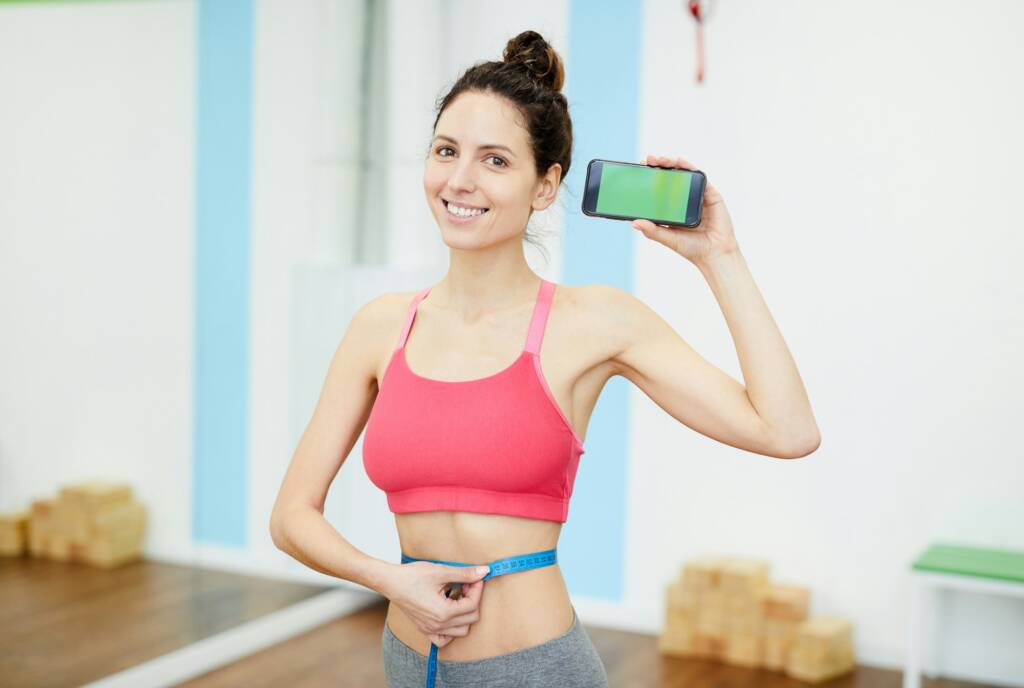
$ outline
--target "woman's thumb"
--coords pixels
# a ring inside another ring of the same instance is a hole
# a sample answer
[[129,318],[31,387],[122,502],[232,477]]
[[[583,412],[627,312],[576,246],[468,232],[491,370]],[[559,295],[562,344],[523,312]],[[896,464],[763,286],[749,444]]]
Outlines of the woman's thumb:
[[470,581],[474,581],[479,579],[486,575],[489,571],[489,566],[481,566],[477,567],[471,566],[469,567],[460,567],[462,570],[459,580]]

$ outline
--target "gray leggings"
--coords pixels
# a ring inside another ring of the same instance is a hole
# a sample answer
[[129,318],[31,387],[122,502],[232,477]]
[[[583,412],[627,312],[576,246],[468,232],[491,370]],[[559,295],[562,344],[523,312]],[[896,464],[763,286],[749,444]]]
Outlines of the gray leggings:
[[[543,643],[496,656],[467,661],[437,661],[436,688],[608,688],[608,679],[599,654],[580,623],[573,606],[573,624],[566,633]],[[406,645],[393,634],[385,622],[382,637],[382,649],[385,676],[389,688],[425,688],[428,658]]]

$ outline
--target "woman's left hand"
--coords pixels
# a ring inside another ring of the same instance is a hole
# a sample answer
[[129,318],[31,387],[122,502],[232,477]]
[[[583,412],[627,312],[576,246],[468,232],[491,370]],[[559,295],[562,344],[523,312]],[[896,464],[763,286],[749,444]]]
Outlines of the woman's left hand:
[[[695,228],[675,227],[659,224],[643,219],[633,220],[631,224],[649,238],[665,245],[699,266],[716,257],[737,250],[738,246],[734,235],[733,226],[722,196],[708,180],[704,194],[701,221]],[[640,162],[647,165],[670,168],[697,169],[693,164],[683,159],[648,155]]]

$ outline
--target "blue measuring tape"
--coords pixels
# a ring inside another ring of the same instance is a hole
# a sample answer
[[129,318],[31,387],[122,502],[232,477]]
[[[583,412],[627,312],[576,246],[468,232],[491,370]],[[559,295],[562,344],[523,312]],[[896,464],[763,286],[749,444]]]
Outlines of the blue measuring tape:
[[[419,561],[423,561],[450,566],[466,567],[471,566],[489,566],[489,572],[483,576],[482,580],[487,580],[495,576],[553,565],[557,562],[557,549],[551,549],[532,553],[499,559],[489,564],[474,564],[436,560],[411,558],[402,552],[401,559],[402,564]],[[436,677],[438,647],[432,641],[428,661],[426,680],[426,688],[434,688]],[[451,597],[451,592],[457,589],[461,591],[461,582],[453,582],[451,587],[446,593],[446,597]]]

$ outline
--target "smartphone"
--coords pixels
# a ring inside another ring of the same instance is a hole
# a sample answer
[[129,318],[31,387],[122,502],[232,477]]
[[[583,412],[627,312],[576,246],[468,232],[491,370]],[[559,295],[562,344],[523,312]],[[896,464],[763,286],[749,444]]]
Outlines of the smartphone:
[[594,159],[588,163],[582,206],[583,213],[590,216],[625,220],[646,219],[657,224],[695,228],[700,223],[706,179],[704,173],[698,170],[659,167],[636,163]]

